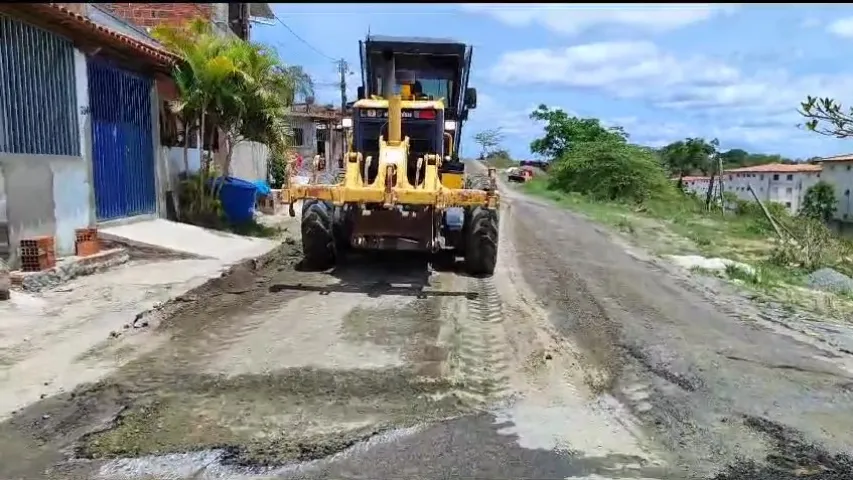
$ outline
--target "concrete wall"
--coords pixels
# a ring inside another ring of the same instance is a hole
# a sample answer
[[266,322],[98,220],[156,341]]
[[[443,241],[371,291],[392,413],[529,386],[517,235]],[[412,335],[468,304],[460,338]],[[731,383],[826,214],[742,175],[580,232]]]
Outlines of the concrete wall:
[[753,197],[748,188],[751,185],[757,196],[764,202],[775,202],[786,206],[789,212],[793,214],[799,210],[806,190],[820,180],[820,172],[768,172],[729,172],[724,175],[724,191],[733,193],[743,200],[752,201]]
[[239,178],[250,181],[259,180],[266,180],[269,154],[269,149],[265,144],[254,142],[241,142],[235,146],[232,155],[230,175]]
[[301,145],[293,144],[292,147],[294,151],[300,154],[306,159],[311,158],[316,154],[317,128],[313,120],[299,117],[294,117],[292,120],[292,129],[302,129],[303,133],[303,141]]
[[68,156],[0,154],[0,170],[3,181],[3,190],[6,207],[5,214],[8,223],[10,252],[9,260],[11,265],[16,266],[18,261],[18,247],[21,239],[34,236],[50,235],[55,237],[58,256],[74,255],[75,230],[92,225],[94,218],[90,197],[89,166],[83,157]]
[[822,163],[823,168],[822,175],[823,180],[834,185],[835,195],[837,204],[834,218],[840,222],[853,222],[853,193],[853,162],[847,161],[828,161]]

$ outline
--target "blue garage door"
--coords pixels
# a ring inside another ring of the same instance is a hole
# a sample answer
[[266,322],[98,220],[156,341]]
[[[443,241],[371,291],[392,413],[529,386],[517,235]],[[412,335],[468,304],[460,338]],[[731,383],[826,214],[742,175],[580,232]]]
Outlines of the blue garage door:
[[153,83],[151,79],[120,69],[101,60],[89,59],[88,66],[89,97],[93,145],[93,171],[97,218],[102,221],[156,212],[155,176],[150,93]]

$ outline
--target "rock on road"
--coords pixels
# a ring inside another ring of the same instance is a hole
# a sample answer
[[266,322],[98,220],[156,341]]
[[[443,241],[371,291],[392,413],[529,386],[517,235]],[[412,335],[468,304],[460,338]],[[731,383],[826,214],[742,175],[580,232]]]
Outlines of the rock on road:
[[572,213],[503,187],[498,271],[492,279],[471,279],[451,269],[432,270],[417,260],[386,264],[354,260],[330,273],[299,272],[293,265],[299,253],[283,248],[279,261],[258,270],[239,270],[197,294],[156,327],[160,345],[93,385],[37,402],[0,425],[0,458],[15,462],[0,461],[0,478],[155,478],[432,479],[439,478],[738,479],[853,479],[853,465],[843,454],[853,443],[853,385],[849,355],[762,323],[748,302],[724,291],[711,291],[680,271],[627,246],[602,229]]

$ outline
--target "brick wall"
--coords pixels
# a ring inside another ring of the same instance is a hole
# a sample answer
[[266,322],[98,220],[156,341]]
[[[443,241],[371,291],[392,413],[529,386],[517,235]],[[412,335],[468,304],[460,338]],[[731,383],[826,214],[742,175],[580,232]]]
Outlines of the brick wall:
[[192,3],[106,3],[98,5],[109,9],[114,14],[129,22],[142,27],[153,27],[160,24],[181,24],[193,18],[200,17],[208,19],[212,18],[214,4]]

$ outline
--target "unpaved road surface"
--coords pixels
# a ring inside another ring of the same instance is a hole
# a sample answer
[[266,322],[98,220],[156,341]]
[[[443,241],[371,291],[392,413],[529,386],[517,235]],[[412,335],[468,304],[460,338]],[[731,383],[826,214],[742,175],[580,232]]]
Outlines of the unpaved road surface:
[[[722,291],[710,291],[685,274],[625,246],[604,231],[573,214],[505,189],[498,271],[492,279],[469,278],[447,265],[430,266],[424,259],[354,257],[331,272],[299,272],[297,245],[285,244],[268,262],[242,265],[220,279],[164,307],[147,328],[151,346],[95,384],[41,399],[0,424],[0,478],[160,479],[267,478],[301,479],[572,478],[605,479],[851,479],[853,464],[843,453],[853,445],[853,390],[848,355],[761,323],[746,306]],[[119,335],[105,350],[114,351],[127,339]]]

